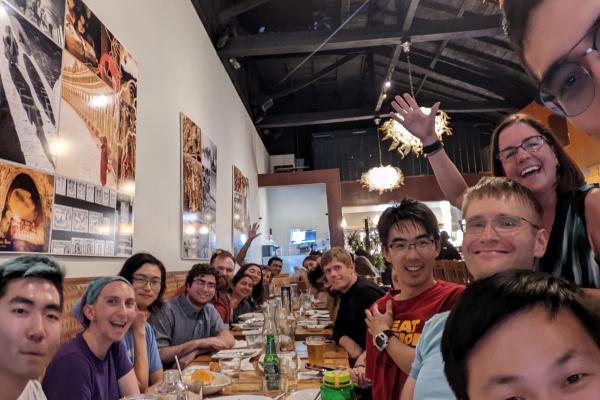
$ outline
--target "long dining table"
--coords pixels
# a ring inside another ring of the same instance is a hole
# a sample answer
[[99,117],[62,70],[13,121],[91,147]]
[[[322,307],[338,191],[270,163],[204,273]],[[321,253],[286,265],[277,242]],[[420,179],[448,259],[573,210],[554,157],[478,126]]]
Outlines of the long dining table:
[[[252,370],[239,371],[239,376],[235,378],[233,383],[224,388],[220,393],[204,397],[207,398],[216,397],[226,395],[250,394],[267,395],[263,388],[263,374],[257,366],[258,362],[258,356],[250,361],[253,366]],[[321,387],[322,374],[317,374],[309,375],[304,373],[309,371],[305,367],[308,357],[306,345],[303,341],[296,341],[296,353],[301,361],[301,365],[298,371],[297,390],[315,388]],[[349,367],[349,360],[348,353],[334,343],[327,343],[328,347],[323,358],[324,362],[322,366],[334,369],[344,369]],[[194,360],[191,365],[209,365],[213,360],[211,355],[201,355]]]

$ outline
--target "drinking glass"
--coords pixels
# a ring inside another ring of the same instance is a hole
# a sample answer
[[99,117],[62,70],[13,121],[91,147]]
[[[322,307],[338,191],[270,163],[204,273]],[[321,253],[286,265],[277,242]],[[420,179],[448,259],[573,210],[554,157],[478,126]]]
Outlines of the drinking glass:
[[224,374],[228,376],[233,379],[239,376],[240,369],[241,365],[241,358],[236,357],[231,359],[220,359],[219,362],[220,371]]

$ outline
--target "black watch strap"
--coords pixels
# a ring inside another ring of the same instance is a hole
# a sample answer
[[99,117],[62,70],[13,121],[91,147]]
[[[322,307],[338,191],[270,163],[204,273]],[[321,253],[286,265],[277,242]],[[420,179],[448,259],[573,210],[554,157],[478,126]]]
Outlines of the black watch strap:
[[394,334],[391,330],[384,330],[383,332],[388,338],[392,338],[390,337],[394,336]]
[[427,146],[423,146],[423,153],[425,157],[426,157],[435,153],[442,149],[444,147],[443,142],[439,140]]

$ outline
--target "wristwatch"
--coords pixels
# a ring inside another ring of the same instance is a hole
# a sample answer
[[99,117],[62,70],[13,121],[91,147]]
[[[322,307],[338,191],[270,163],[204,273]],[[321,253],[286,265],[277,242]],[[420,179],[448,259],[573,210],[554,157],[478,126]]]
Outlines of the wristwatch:
[[375,337],[375,347],[381,352],[385,351],[387,347],[389,342],[389,338],[390,338],[395,335],[394,334],[391,330],[385,330],[381,332]]
[[440,151],[444,146],[442,141],[437,141],[427,146],[423,146],[423,149],[422,149],[424,157],[426,158]]

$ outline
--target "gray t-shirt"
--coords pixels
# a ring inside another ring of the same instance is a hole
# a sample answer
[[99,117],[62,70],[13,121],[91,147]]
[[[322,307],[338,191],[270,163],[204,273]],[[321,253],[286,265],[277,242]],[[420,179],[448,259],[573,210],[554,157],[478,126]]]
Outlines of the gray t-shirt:
[[178,345],[196,339],[214,337],[227,328],[224,324],[219,314],[212,304],[208,303],[199,310],[190,303],[186,295],[180,295],[172,298],[165,302],[160,310],[149,318],[149,322],[155,330],[157,343],[159,348]]

